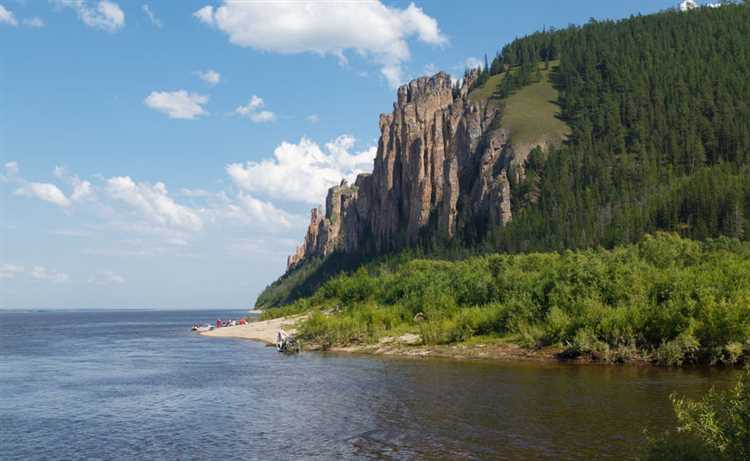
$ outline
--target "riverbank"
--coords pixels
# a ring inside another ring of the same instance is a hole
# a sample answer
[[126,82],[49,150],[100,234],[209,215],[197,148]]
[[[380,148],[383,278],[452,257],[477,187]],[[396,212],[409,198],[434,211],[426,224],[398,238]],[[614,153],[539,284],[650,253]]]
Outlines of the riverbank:
[[[530,349],[508,342],[489,341],[485,343],[476,341],[464,343],[441,345],[423,345],[419,334],[408,333],[397,337],[390,336],[381,338],[377,343],[342,346],[333,346],[325,349],[319,344],[307,342],[303,345],[306,351],[324,351],[343,353],[407,357],[427,357],[466,360],[534,361],[541,362],[570,362],[593,363],[598,361],[588,357],[581,356],[574,359],[563,358],[563,349],[556,347],[548,347],[536,349]],[[198,333],[202,336],[251,340],[262,342],[269,345],[275,344],[277,330],[283,329],[290,334],[297,333],[296,324],[307,317],[306,315],[297,315],[252,322],[247,324],[221,328]]]
[[[386,337],[376,344],[345,346],[347,347],[331,347],[328,351],[358,354],[367,354],[404,357],[416,357],[464,360],[528,361],[545,362],[557,362],[566,361],[560,358],[559,350],[552,348],[533,350],[527,349],[514,344],[507,343],[503,344],[460,344],[438,345],[424,345],[417,343],[404,342],[397,338]],[[591,362],[588,360],[581,360],[581,362]]]
[[419,333],[425,345],[460,345],[484,343],[505,351],[509,342],[530,350],[564,347],[563,359],[586,357],[598,362],[625,362],[642,361],[676,367],[695,364],[732,366],[750,361],[750,316],[746,315],[750,292],[750,243],[725,239],[695,242],[670,233],[644,237],[640,242],[615,248],[543,253],[482,255],[456,260],[416,259],[409,253],[367,263],[355,271],[341,274],[326,281],[314,294],[279,307],[264,310],[263,318],[309,313],[303,329],[306,341],[327,345],[376,344],[385,337],[396,337],[405,333]]

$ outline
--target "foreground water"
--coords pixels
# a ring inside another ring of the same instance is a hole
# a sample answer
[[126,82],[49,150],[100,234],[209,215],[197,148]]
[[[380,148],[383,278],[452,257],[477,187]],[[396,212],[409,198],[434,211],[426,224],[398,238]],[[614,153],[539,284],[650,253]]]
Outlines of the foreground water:
[[202,338],[188,331],[192,322],[239,317],[242,312],[145,312],[68,312],[0,313],[0,459],[260,459],[620,459],[636,454],[644,439],[643,429],[658,432],[674,423],[667,395],[674,391],[697,397],[713,384],[724,385],[732,376],[726,372],[663,370],[649,368],[437,361],[308,353],[287,357],[257,342]]

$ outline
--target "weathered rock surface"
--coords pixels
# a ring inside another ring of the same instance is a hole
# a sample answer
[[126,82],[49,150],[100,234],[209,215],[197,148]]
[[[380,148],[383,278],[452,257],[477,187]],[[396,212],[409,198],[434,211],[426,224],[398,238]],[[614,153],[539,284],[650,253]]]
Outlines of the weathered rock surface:
[[361,174],[353,185],[348,185],[345,181],[329,190],[325,206],[325,216],[320,209],[312,209],[310,224],[304,242],[288,260],[288,271],[312,258],[329,255],[335,251],[352,252],[362,250],[379,252],[411,245],[424,235],[446,240],[455,239],[459,234],[475,236],[479,229],[506,224],[512,219],[511,186],[524,176],[524,163],[531,148],[527,146],[512,146],[501,123],[493,123],[499,115],[495,105],[470,102],[468,93],[477,77],[477,72],[468,74],[460,88],[454,91],[449,74],[441,72],[433,76],[416,79],[398,89],[396,102],[392,113],[380,115],[380,137],[372,174]]

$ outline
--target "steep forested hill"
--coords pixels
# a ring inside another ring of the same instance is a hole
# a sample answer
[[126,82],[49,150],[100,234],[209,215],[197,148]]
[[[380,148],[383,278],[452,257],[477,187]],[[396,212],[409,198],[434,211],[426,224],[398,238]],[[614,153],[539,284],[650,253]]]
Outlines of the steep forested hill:
[[[591,22],[585,26],[534,34],[507,45],[490,67],[497,74],[509,66],[531,68],[538,63],[559,58],[561,63],[553,75],[560,94],[561,114],[573,131],[568,144],[556,150],[537,154],[529,166],[528,189],[539,195],[538,202],[527,207],[511,224],[493,232],[491,246],[500,250],[559,249],[630,242],[658,229],[672,230],[695,239],[724,235],[746,239],[750,227],[750,8],[745,5],[702,8],[688,13],[672,12],[614,22]],[[530,201],[519,199],[513,205],[521,207]]]
[[[662,230],[674,232],[685,238],[700,240],[722,236],[750,240],[750,7],[746,2],[714,8],[701,8],[687,12],[670,11],[618,21],[592,21],[585,25],[535,33],[508,44],[477,78],[467,99],[478,104],[490,99],[497,108],[493,126],[525,118],[518,115],[526,95],[540,89],[557,96],[558,116],[564,124],[549,124],[559,133],[568,134],[566,142],[533,149],[519,168],[524,174],[506,174],[510,184],[499,196],[509,191],[510,199],[501,213],[513,217],[494,224],[487,220],[464,226],[450,239],[426,226],[413,246],[426,255],[459,257],[475,253],[547,251],[612,246],[639,241],[646,234]],[[297,265],[258,297],[258,306],[280,305],[310,293],[335,272],[355,269],[361,261],[383,254],[363,245],[364,252],[338,252]],[[458,216],[473,205],[466,200],[458,201]],[[555,91],[545,87],[548,78]],[[500,158],[495,168],[504,167]]]

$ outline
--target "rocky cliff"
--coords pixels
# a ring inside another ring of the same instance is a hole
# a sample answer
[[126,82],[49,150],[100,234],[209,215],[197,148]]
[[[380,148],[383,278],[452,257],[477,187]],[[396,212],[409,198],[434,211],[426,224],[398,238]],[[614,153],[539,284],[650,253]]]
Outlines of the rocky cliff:
[[459,89],[453,89],[449,75],[441,72],[431,77],[419,78],[399,88],[392,113],[380,115],[380,137],[372,174],[361,174],[351,186],[344,181],[328,191],[324,212],[314,208],[304,242],[288,260],[288,271],[311,258],[328,255],[336,251],[351,252],[360,250],[381,251],[400,248],[415,243],[419,237],[425,235],[448,241],[459,235],[474,235],[492,225],[503,225],[512,219],[511,186],[524,177],[524,164],[530,150],[529,146],[513,146],[501,122],[498,104],[470,100],[469,93],[478,75],[475,71],[468,75]]

